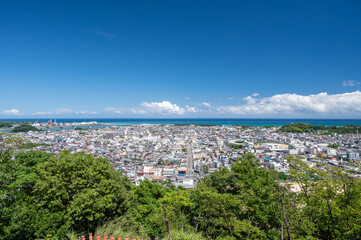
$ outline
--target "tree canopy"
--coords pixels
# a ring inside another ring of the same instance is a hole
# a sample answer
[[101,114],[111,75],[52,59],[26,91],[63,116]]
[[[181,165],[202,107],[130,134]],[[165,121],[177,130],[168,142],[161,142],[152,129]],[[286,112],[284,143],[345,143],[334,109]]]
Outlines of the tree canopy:
[[13,133],[22,132],[37,131],[41,131],[37,128],[27,124],[24,124],[13,128],[11,132]]
[[100,158],[96,159],[90,155],[82,154],[71,154],[65,151],[58,158],[40,151],[32,151],[24,153],[20,152],[12,158],[11,153],[5,151],[1,155],[0,186],[1,194],[0,239],[34,239],[42,236],[63,237],[70,229],[80,232],[94,228],[105,219],[123,215],[129,207],[129,191],[131,187],[129,182],[120,172],[113,170],[107,159]]
[[333,126],[315,125],[314,125],[307,123],[291,123],[293,124],[289,124],[283,125],[280,129],[280,131],[286,132],[301,133],[309,133],[322,132],[322,134],[333,134],[331,133],[343,134],[356,133],[359,129],[360,131],[360,126],[356,125]]
[[0,128],[8,128],[13,126],[13,123],[12,122],[0,121]]
[[[206,177],[198,184],[197,188],[188,190],[175,187],[167,183],[144,181],[138,186],[131,185],[129,181],[119,170],[114,170],[108,159],[94,157],[84,153],[71,154],[67,150],[56,156],[39,151],[17,152],[7,150],[0,153],[0,239],[64,239],[71,232],[78,234],[90,232],[112,233],[125,232],[144,237],[167,237],[174,239],[361,239],[361,233],[361,180],[336,167],[322,165],[312,168],[302,161],[293,157],[288,158],[292,170],[287,175],[262,168],[253,155],[245,153],[230,169],[222,168]],[[291,189],[292,184],[298,186],[300,191],[296,192]],[[290,183],[280,183],[281,179]]]

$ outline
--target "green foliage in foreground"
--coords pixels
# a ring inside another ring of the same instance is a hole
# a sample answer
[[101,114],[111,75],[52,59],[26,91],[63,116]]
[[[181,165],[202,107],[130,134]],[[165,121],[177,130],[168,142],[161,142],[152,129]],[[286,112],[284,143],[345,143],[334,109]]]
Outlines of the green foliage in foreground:
[[105,219],[123,215],[129,207],[129,195],[130,185],[127,179],[117,171],[113,169],[108,160],[99,158],[95,159],[91,155],[77,154],[72,154],[63,151],[59,158],[39,151],[22,153],[18,153],[12,161],[12,152],[2,152],[0,168],[0,197],[1,201],[0,218],[0,239],[34,239],[41,236],[64,237],[70,229],[79,232],[94,228]]
[[11,132],[13,133],[22,132],[37,131],[42,131],[38,129],[37,128],[27,124],[23,124],[23,125],[18,126],[14,128],[13,128]]
[[[58,158],[40,151],[19,152],[6,151],[0,153],[0,239],[42,239],[46,237],[54,239],[76,239],[81,234],[94,233],[166,238],[177,239],[316,239],[361,239],[361,181],[352,177],[336,168],[323,166],[324,170],[309,168],[307,164],[297,159],[290,158],[291,170],[289,176],[261,168],[252,155],[248,154],[233,165],[231,170],[221,169],[207,177],[195,189],[189,190],[165,186],[156,182],[144,181],[138,186],[134,186],[118,171],[113,169],[108,160],[80,153],[74,155],[63,151]],[[291,191],[289,186],[277,182],[281,179],[292,179],[301,190],[297,194]]]

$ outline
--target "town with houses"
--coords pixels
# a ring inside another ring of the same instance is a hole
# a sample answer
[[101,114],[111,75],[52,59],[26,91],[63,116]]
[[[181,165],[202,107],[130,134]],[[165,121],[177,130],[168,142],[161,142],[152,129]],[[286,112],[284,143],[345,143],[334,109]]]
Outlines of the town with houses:
[[96,122],[74,123],[63,124],[49,121],[49,123],[31,123],[36,127],[46,127],[44,131],[32,131],[21,133],[14,133],[2,134],[0,143],[13,136],[40,145],[26,150],[40,150],[57,155],[63,150],[67,150],[73,153],[84,152],[96,156],[110,159],[115,169],[123,172],[136,185],[146,179],[154,181],[161,181],[186,188],[194,188],[203,177],[223,167],[230,168],[243,154],[252,153],[264,168],[272,168],[279,172],[287,173],[290,169],[286,156],[291,155],[298,156],[312,167],[320,161],[349,170],[356,177],[361,177],[360,159],[361,145],[361,140],[358,134],[335,134],[329,135],[280,132],[279,127],[247,126],[234,126],[170,125],[163,125],[147,124],[127,126],[100,126]]

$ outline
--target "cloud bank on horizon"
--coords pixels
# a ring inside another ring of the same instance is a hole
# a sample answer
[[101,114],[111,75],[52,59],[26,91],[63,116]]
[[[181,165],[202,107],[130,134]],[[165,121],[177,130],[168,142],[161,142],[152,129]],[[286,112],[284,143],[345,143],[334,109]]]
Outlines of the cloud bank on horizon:
[[19,117],[96,117],[127,117],[131,116],[136,117],[231,117],[246,117],[250,116],[257,117],[300,117],[304,116],[311,117],[336,117],[353,118],[361,117],[361,91],[357,91],[338,94],[329,94],[325,92],[309,95],[302,95],[291,93],[278,94],[268,97],[259,97],[259,94],[253,94],[244,98],[240,104],[224,105],[206,102],[196,103],[194,107],[189,105],[181,106],[166,100],[159,102],[141,102],[138,107],[127,108],[125,107],[106,107],[101,111],[95,111],[73,110],[69,108],[56,108],[54,112],[42,111],[31,113],[23,112],[15,108],[1,110],[0,116],[4,118]]
[[356,91],[354,92],[339,94],[328,94],[325,92],[314,95],[305,96],[296,94],[279,94],[269,97],[261,98],[257,98],[249,96],[243,99],[248,103],[242,105],[234,106],[223,106],[216,108],[220,112],[229,113],[238,115],[253,114],[263,115],[276,114],[304,114],[304,113],[317,115],[338,115],[342,114],[342,116],[360,116],[361,112],[361,91]]

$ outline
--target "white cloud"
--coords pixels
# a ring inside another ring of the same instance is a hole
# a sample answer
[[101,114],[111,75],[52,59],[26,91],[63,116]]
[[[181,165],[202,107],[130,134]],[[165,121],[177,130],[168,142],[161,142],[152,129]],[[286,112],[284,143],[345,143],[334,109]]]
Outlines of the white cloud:
[[116,113],[114,114],[123,114],[126,110],[124,108],[112,107],[108,107],[104,108],[104,111]]
[[71,113],[72,111],[72,109],[68,108],[57,108],[56,111],[57,109],[57,114]]
[[116,35],[108,32],[101,31],[95,30],[94,33],[95,34],[106,38],[107,40],[111,40],[117,37]]
[[137,114],[147,114],[148,112],[146,110],[142,109],[136,109],[134,108],[130,110],[132,113]]
[[54,113],[52,112],[35,112],[37,113],[33,113],[30,115],[36,115],[34,116],[39,115],[51,115]]
[[16,109],[13,109],[9,110],[4,110],[0,113],[2,114],[7,115],[21,115],[20,111]]
[[232,97],[228,97],[227,100],[234,100],[234,98]]
[[120,108],[111,107],[107,107],[103,109],[105,110],[103,111],[112,111],[117,110]]
[[166,101],[162,101],[164,102],[142,102],[140,105],[148,110],[148,112],[154,113],[167,114],[174,114],[181,115],[185,113],[186,111],[185,109],[180,107],[175,104],[170,103],[172,102]]
[[254,97],[256,97],[260,95],[259,93],[255,93],[251,95]]
[[248,96],[242,99],[246,101],[247,101],[248,104],[254,104],[255,103],[257,99],[250,97],[252,96]]
[[356,85],[360,85],[360,82],[358,82],[354,80],[343,80],[343,84],[342,82],[343,87],[351,87]]
[[202,103],[200,104],[209,108],[211,107],[211,104],[206,102],[204,102]]
[[97,112],[93,111],[76,111],[75,114],[88,114],[86,115],[91,114],[97,114]]
[[258,99],[249,96],[243,99],[248,103],[242,105],[234,106],[222,106],[215,109],[221,113],[238,114],[236,115],[254,114],[258,115],[267,114],[278,114],[283,113],[290,114],[295,113],[301,114],[308,113],[328,115],[337,114],[341,116],[347,115],[349,116],[361,114],[361,91],[356,91],[354,92],[339,94],[333,94],[321,93],[314,95],[306,95],[306,96],[295,94],[278,94],[270,97]]
[[191,107],[187,105],[186,104],[186,108],[187,112],[193,113],[197,113],[197,111],[195,107]]
[[185,97],[186,100],[190,100],[192,98],[188,97]]

